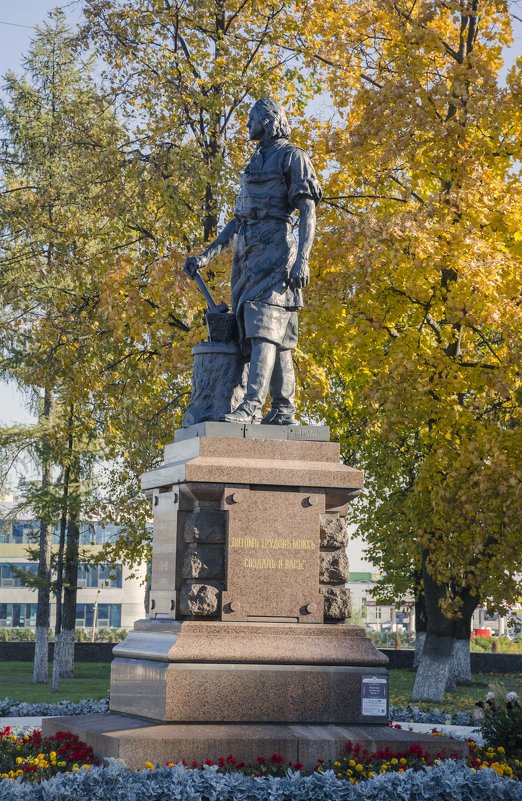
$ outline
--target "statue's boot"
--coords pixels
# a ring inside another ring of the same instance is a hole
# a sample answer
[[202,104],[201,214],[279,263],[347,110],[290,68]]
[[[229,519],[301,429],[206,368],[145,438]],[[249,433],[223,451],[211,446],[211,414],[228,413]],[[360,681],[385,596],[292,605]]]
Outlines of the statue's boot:
[[265,402],[268,392],[276,358],[277,346],[269,341],[255,338],[251,340],[251,353],[247,387],[247,391],[241,404],[232,412],[224,416],[223,421],[237,423],[260,423],[262,415],[262,408]]
[[295,416],[295,374],[291,350],[278,348],[270,383],[270,393],[272,404],[270,411],[262,418],[262,424],[281,425],[293,425],[297,423]]

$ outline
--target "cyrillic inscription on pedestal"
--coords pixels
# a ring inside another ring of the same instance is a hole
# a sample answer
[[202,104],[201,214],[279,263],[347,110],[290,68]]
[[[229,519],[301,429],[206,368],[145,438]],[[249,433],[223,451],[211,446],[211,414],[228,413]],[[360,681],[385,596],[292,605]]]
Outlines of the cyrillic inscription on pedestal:
[[315,623],[323,621],[323,599],[319,592],[320,547],[318,517],[324,510],[324,495],[305,492],[284,492],[267,489],[226,488],[224,494],[224,507],[228,513],[227,591],[223,593],[223,619],[240,621],[265,619]]

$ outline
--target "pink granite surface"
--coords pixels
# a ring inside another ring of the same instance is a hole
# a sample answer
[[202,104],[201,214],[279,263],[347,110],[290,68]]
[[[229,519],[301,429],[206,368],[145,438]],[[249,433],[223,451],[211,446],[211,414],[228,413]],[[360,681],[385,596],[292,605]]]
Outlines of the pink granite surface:
[[109,713],[100,715],[76,716],[44,719],[43,727],[46,737],[62,730],[70,730],[92,746],[98,758],[109,757],[122,759],[131,769],[142,769],[147,761],[160,765],[170,761],[177,762],[184,758],[189,762],[195,760],[202,763],[209,759],[216,761],[221,756],[233,755],[249,763],[255,763],[258,755],[269,757],[274,753],[281,754],[287,760],[303,762],[306,770],[314,770],[318,759],[334,760],[342,753],[348,740],[360,744],[371,752],[388,748],[394,753],[400,753],[416,742],[433,755],[441,751],[455,752],[464,757],[468,750],[466,742],[390,728],[384,726],[284,725],[264,724],[258,725],[230,724],[226,725],[200,724],[151,724],[138,718]]

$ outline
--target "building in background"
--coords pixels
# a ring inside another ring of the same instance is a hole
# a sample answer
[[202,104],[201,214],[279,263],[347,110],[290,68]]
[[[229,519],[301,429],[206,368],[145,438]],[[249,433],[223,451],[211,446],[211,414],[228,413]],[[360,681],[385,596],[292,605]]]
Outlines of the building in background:
[[[113,525],[100,522],[83,522],[80,526],[80,549],[82,561],[78,571],[78,584],[76,628],[92,629],[94,623],[96,629],[107,628],[132,628],[134,621],[145,616],[144,600],[146,567],[142,565],[132,571],[120,564],[111,570],[108,566],[89,562],[89,556],[96,557],[104,544],[115,537],[117,531]],[[5,501],[0,503],[0,628],[34,628],[36,623],[36,591],[24,586],[16,568],[36,574],[39,566],[28,558],[28,548],[38,543],[39,533],[39,524],[37,520],[19,515],[13,518],[12,513],[14,502]],[[51,595],[51,627],[54,626],[56,606]],[[55,550],[58,545],[58,531],[54,534]]]
[[[375,567],[364,556],[365,541],[356,535],[356,530],[353,526],[350,530],[349,546],[347,550],[349,558],[349,580],[348,585],[352,600],[352,613],[356,622],[375,632],[394,632],[415,633],[415,613],[413,597],[407,599],[400,605],[380,604],[371,593],[380,577]],[[472,621],[472,636],[501,636],[506,634],[515,635],[522,630],[522,598],[520,605],[512,609],[511,615],[503,617],[498,614],[488,614],[485,605],[481,605],[475,610]]]

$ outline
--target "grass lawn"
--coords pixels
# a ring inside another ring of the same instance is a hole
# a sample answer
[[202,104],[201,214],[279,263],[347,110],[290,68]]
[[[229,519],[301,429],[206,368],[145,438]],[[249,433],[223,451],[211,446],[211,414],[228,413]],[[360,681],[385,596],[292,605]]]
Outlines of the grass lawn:
[[463,711],[470,712],[477,701],[483,700],[491,684],[504,686],[507,692],[513,690],[520,692],[522,688],[522,674],[473,674],[473,685],[458,687],[455,692],[446,694],[445,700],[439,704],[418,702],[411,702],[411,694],[415,678],[415,672],[406,670],[389,670],[390,692],[390,703],[399,706],[413,705],[427,711],[436,707],[450,712]]
[[[84,698],[101,699],[108,697],[110,681],[110,663],[75,663],[75,678],[62,680],[59,693],[53,693],[49,685],[36,685],[32,683],[32,662],[0,662],[0,698],[6,698],[33,703],[42,702],[54,702],[62,699],[76,701]],[[467,687],[459,687],[455,693],[447,694],[444,702],[440,704],[414,702],[422,709],[427,710],[437,706],[449,712],[458,711],[471,711],[475,702],[484,698],[490,684],[500,684],[506,687],[506,691],[522,689],[522,674],[518,674],[475,674],[473,686]],[[411,695],[415,674],[407,670],[391,670],[389,674],[390,682],[390,703],[394,705],[406,706],[411,703]],[[51,675],[51,665],[48,674]]]
[[[110,682],[110,663],[94,663],[76,662],[75,667],[75,677],[71,679],[62,679],[60,683],[60,689],[59,693],[53,693],[49,684],[45,685],[32,684],[33,662],[12,661],[10,662],[0,662],[0,698],[7,697],[14,700],[32,703],[45,702],[56,702],[60,700],[78,701],[82,699],[102,699],[108,697]],[[49,676],[51,676],[52,668],[50,663],[49,668]]]

